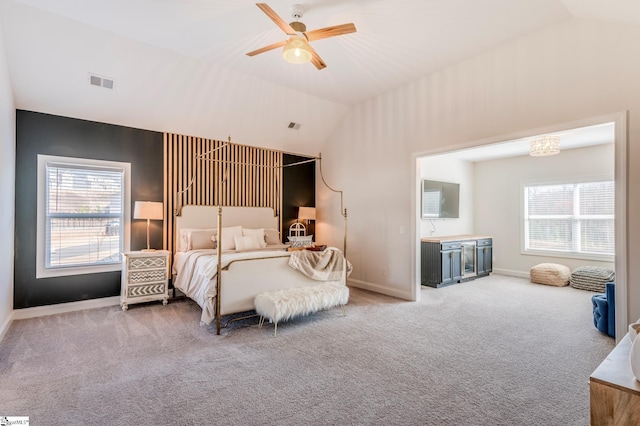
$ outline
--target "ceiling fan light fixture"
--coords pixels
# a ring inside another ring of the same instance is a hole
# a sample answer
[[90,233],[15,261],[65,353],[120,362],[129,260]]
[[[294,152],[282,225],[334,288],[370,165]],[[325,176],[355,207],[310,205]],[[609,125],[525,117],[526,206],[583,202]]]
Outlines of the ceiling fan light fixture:
[[288,62],[296,64],[302,64],[311,61],[312,55],[309,49],[305,40],[300,36],[293,35],[295,36],[291,36],[283,50],[283,58]]
[[553,136],[546,135],[539,137],[535,138],[530,141],[530,156],[546,156],[558,154],[560,151],[560,138],[557,136]]

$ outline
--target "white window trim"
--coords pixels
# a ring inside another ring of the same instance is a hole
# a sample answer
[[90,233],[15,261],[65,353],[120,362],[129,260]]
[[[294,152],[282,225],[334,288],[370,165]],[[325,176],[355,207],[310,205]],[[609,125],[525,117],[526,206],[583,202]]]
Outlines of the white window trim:
[[45,186],[46,180],[46,164],[52,162],[61,164],[94,166],[119,168],[124,170],[124,198],[123,243],[123,248],[125,252],[130,250],[131,184],[131,163],[89,159],[46,155],[38,154],[37,183],[37,216],[36,239],[36,279],[43,278],[90,274],[117,271],[121,271],[122,267],[121,263],[98,265],[57,268],[46,268],[46,235],[45,224],[46,190]]
[[575,259],[611,262],[615,261],[615,255],[592,254],[586,253],[568,252],[554,251],[535,249],[526,249],[526,243],[528,236],[526,228],[525,211],[525,187],[529,186],[544,185],[557,185],[607,181],[616,181],[613,175],[596,175],[594,176],[585,176],[561,178],[557,178],[552,180],[538,179],[521,181],[520,190],[520,224],[521,254],[525,255]]

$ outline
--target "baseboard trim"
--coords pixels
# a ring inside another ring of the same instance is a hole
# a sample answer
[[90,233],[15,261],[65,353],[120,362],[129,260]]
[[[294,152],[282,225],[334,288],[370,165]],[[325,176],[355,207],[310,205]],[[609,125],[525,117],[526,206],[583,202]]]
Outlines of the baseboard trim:
[[0,328],[0,343],[1,343],[6,335],[13,320],[13,311],[8,317],[4,323]]
[[410,301],[412,300],[411,292],[404,291],[397,289],[393,289],[375,284],[359,280],[353,279],[348,279],[347,282],[348,285],[354,287],[394,297]]
[[493,269],[492,273],[498,274],[499,275],[503,275],[521,278],[530,278],[530,274],[527,270],[527,272],[513,270],[503,269]]
[[13,312],[13,320],[18,320],[65,313],[89,309],[99,308],[111,306],[115,306],[120,304],[120,296],[112,296],[114,297],[109,297],[82,301],[43,306],[30,308],[16,309]]

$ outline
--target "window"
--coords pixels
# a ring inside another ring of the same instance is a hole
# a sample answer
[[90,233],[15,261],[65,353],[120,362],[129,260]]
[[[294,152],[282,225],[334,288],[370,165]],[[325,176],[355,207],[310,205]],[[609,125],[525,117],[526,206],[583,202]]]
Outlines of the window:
[[613,180],[551,184],[524,185],[524,252],[531,254],[546,254],[589,259],[609,260],[615,253],[614,228],[614,215],[615,201]]
[[425,189],[422,194],[423,207],[423,218],[439,218],[441,213],[440,208],[442,195],[440,190]]
[[38,155],[38,216],[37,239],[37,278],[121,270],[121,253],[130,247],[126,232],[130,208],[129,197],[130,164],[116,162]]

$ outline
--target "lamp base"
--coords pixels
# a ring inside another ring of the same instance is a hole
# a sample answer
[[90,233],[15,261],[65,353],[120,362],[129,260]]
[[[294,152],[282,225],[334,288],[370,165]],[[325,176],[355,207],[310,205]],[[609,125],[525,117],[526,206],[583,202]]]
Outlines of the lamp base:
[[152,248],[146,248],[148,249],[143,249],[140,251],[145,252],[154,252],[157,250]]

